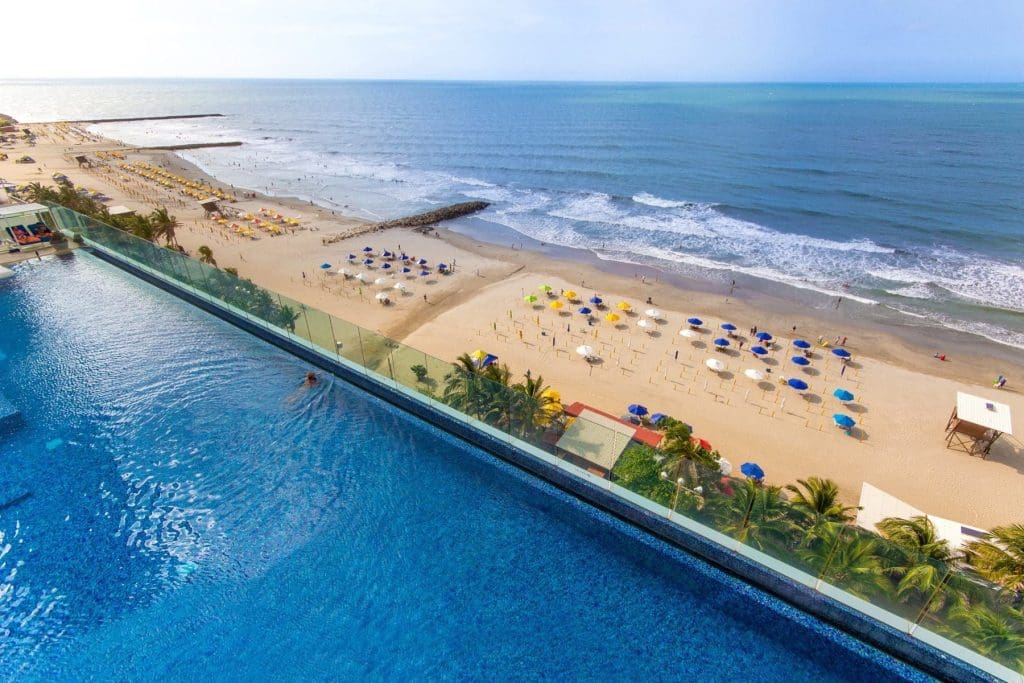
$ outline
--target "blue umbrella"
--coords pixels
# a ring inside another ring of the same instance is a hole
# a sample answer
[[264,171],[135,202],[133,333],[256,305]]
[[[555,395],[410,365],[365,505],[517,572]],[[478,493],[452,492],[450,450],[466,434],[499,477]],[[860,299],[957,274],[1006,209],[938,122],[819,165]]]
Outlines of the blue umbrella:
[[390,263],[385,263],[380,267],[383,269],[389,269],[392,267]]
[[657,425],[668,416],[664,414],[660,413],[655,413],[651,416],[650,420],[652,424]]
[[648,409],[644,406],[639,404],[630,404],[628,407],[628,412],[633,415],[640,417],[644,416],[648,413]]
[[325,262],[320,265],[320,269],[327,270],[333,267],[330,263]]
[[810,361],[806,358],[801,356],[791,356],[791,362],[797,365],[802,366],[806,366],[810,365]]
[[843,402],[846,402],[854,400],[854,394],[847,390],[839,388],[833,392],[833,396]]
[[788,386],[798,391],[804,391],[808,389],[808,384],[800,379],[793,378],[787,381]]
[[755,335],[758,340],[763,341],[768,341],[773,339],[773,337],[770,333],[762,331],[763,332],[759,332]]
[[589,299],[589,303],[597,305],[599,305],[604,302],[603,301],[600,297],[594,296]]
[[793,346],[800,349],[807,349],[811,348],[811,344],[805,340],[801,339],[793,340]]
[[426,259],[420,258],[417,263],[422,266],[427,265],[427,263],[428,263]]
[[448,268],[447,264],[443,263],[439,263],[436,267],[440,270],[445,270]]
[[357,258],[355,254],[353,254],[349,253],[347,258],[349,259],[347,260],[353,261]]
[[754,346],[749,350],[754,354],[759,356],[768,355],[768,350],[761,346]]
[[578,313],[585,315],[590,315],[592,312],[590,308],[584,306],[578,309]]
[[399,258],[404,261],[409,260],[409,257],[403,252],[400,256]]
[[369,253],[373,251],[372,247],[368,246],[365,246],[362,251],[365,253]]
[[730,345],[730,343],[727,339],[723,338],[718,338],[713,341],[715,346],[722,347],[726,347]]
[[740,469],[742,474],[749,478],[757,480],[764,479],[765,473],[759,465],[751,462],[748,462],[741,465]]
[[425,270],[421,270],[419,274],[422,278],[424,276],[428,276],[431,274],[430,272]]
[[373,263],[373,259],[370,259],[368,258],[363,260],[364,265],[370,265]]
[[838,413],[833,415],[833,420],[836,425],[845,429],[851,429],[856,423],[852,417],[844,414]]
[[736,326],[730,323],[725,323],[721,325],[721,329],[728,331],[734,331],[737,329]]
[[694,317],[690,317],[692,318],[687,319],[687,323],[691,325],[692,326],[699,326],[703,324],[703,322],[701,319]]
[[844,349],[840,348],[835,348],[831,350],[833,354],[841,358],[848,358],[852,355]]
[[407,273],[411,272],[411,269],[407,267],[403,267],[401,270],[402,273]]
[[383,258],[384,257],[390,257],[394,255],[390,252],[391,251],[386,250],[382,253]]

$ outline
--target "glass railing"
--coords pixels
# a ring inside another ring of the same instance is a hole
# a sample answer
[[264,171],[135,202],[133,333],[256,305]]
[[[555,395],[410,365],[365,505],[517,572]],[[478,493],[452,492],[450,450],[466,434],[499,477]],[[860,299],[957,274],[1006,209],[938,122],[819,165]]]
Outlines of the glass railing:
[[[641,445],[604,423],[566,415],[542,395],[542,387],[529,394],[500,375],[491,376],[469,364],[440,359],[198,261],[61,207],[50,207],[59,227],[71,237],[78,235],[88,244],[266,329],[286,337],[374,381],[424,403],[573,476],[583,479],[771,570],[1001,679],[1024,681],[1024,625],[1010,595],[1006,596],[961,569],[956,563],[923,556],[846,522],[795,513],[778,489],[731,476],[686,457],[673,458],[664,451]],[[617,454],[600,468],[580,455],[581,451]],[[572,429],[573,449],[558,448],[559,439]]]

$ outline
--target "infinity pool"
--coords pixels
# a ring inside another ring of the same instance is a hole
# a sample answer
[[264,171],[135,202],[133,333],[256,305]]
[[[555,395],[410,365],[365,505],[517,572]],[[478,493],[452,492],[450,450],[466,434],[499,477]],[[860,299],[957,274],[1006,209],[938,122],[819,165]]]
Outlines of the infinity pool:
[[334,378],[306,390],[300,383],[308,367],[295,358],[80,251],[75,258],[24,263],[0,288],[0,391],[22,414],[0,429],[0,637],[0,677],[26,679],[200,680],[205,679],[549,679],[920,680],[922,675],[758,592]]

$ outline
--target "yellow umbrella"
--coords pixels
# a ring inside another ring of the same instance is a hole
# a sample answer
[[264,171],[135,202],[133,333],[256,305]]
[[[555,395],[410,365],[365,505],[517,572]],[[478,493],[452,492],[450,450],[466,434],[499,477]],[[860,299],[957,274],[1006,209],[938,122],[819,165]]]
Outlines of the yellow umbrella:
[[560,301],[558,300],[554,300],[556,301],[553,301],[549,304],[550,308],[557,310],[563,308],[564,304]]
[[483,351],[478,349],[469,354],[472,359],[477,360],[481,360],[486,357],[487,354]]
[[570,290],[564,292],[564,296],[568,299],[574,299],[577,297],[577,293],[574,291]]
[[632,307],[629,303],[625,302],[620,302],[617,304],[617,308],[624,311],[628,310]]
[[610,313],[605,316],[606,320],[610,322],[616,322],[620,320],[619,316],[613,313]]
[[546,284],[543,284],[538,287],[538,289],[545,292],[549,292],[553,289],[550,285]]

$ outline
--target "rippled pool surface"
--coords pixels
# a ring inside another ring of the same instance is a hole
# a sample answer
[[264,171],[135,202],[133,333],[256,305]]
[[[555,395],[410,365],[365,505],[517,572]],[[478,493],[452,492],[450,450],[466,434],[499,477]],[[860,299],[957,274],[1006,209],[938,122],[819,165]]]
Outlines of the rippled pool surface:
[[308,390],[300,385],[307,366],[293,357],[85,254],[24,264],[0,288],[0,392],[21,411],[21,419],[0,428],[0,552],[0,677],[23,680],[398,679],[423,678],[837,680],[885,680],[919,676],[868,648],[782,609],[778,603],[538,482],[333,377]]

